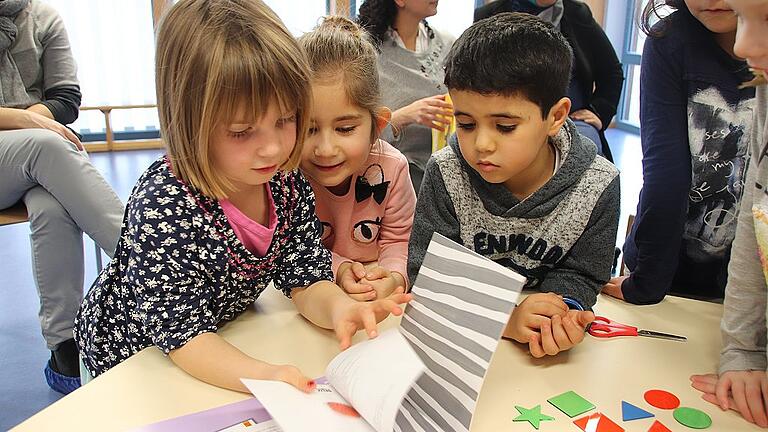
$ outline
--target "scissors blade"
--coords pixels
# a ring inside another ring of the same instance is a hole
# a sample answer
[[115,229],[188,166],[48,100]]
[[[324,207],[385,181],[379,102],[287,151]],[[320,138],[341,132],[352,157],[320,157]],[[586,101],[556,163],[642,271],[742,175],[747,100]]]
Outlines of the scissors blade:
[[641,336],[657,338],[680,341],[687,341],[687,337],[664,333],[646,330],[639,330],[637,335]]

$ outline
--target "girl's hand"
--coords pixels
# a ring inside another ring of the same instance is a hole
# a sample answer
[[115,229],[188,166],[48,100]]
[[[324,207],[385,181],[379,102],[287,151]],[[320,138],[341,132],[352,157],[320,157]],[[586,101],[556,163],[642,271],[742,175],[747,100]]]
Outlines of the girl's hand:
[[315,389],[316,385],[314,381],[303,375],[299,369],[290,365],[271,365],[271,369],[268,376],[265,379],[276,381],[281,381],[289,384],[306,393],[310,393]]
[[624,300],[622,289],[622,284],[624,280],[628,278],[628,276],[618,276],[610,279],[604,286],[601,291],[603,293],[621,300]]
[[585,338],[585,327],[595,319],[594,313],[587,311],[569,310],[565,316],[556,315],[549,320],[544,321],[539,334],[534,334],[529,341],[529,350],[534,357],[539,358],[549,355],[555,355],[562,351],[570,349],[579,343]]
[[379,266],[372,267],[374,268],[369,269],[365,278],[366,283],[370,285],[375,291],[377,299],[385,298],[392,294],[397,287],[404,286],[405,284],[404,278],[399,273],[391,271]]
[[441,131],[445,131],[450,124],[450,120],[453,115],[453,105],[445,101],[445,95],[436,95],[431,97],[423,98],[393,112],[390,122],[397,128],[403,128],[411,124],[420,124],[433,129]]
[[334,330],[342,350],[347,349],[351,344],[352,336],[360,329],[365,329],[369,338],[375,338],[377,334],[377,324],[391,314],[397,316],[401,315],[403,311],[399,305],[409,302],[412,298],[412,294],[404,294],[404,287],[398,287],[390,296],[384,299],[367,302],[344,302],[334,309],[332,318]]
[[584,122],[594,127],[599,131],[602,130],[602,123],[598,116],[590,110],[586,109],[581,109],[570,114],[570,117],[575,120],[579,120]]
[[731,409],[737,411],[749,422],[768,429],[768,377],[764,371],[726,371],[719,378],[715,375],[693,375],[691,379],[693,387],[703,392],[702,399],[719,406],[723,410]]
[[373,287],[364,280],[368,273],[362,263],[356,262],[345,262],[339,268],[337,276],[338,285],[352,298],[357,301],[368,301],[376,299],[377,294]]

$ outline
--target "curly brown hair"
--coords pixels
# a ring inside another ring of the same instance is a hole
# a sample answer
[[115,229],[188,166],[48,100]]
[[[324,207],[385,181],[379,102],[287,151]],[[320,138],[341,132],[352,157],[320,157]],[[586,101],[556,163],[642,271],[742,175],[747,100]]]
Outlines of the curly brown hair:
[[[360,7],[357,18],[357,23],[369,33],[376,47],[380,47],[389,28],[393,26],[398,13],[397,6],[393,0],[365,0]],[[426,27],[430,39],[434,38],[434,33],[425,20],[423,22]]]

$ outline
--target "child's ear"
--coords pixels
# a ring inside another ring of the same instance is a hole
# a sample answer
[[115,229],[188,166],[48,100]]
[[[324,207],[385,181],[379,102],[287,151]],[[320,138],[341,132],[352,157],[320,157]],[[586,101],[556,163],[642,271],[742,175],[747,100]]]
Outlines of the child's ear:
[[555,136],[563,125],[568,117],[571,109],[571,102],[569,98],[563,97],[553,105],[549,112],[548,119],[551,123],[548,133],[549,136]]
[[388,124],[392,116],[392,112],[389,108],[385,107],[381,107],[377,110],[375,118],[376,120],[376,125],[377,135],[380,135],[382,131]]

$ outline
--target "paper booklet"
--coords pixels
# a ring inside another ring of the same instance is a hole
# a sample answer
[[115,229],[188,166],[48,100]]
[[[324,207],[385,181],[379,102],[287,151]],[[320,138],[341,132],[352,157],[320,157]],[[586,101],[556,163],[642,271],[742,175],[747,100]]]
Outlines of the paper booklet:
[[283,382],[243,379],[244,383],[257,399],[243,402],[155,424],[161,425],[219,411],[250,402],[253,415],[243,412],[240,420],[249,422],[248,429],[233,422],[207,429],[189,428],[141,429],[141,432],[157,432],[169,430],[217,431],[339,431],[352,432],[469,431],[477,399],[493,354],[525,283],[524,277],[438,234],[434,234],[412,290],[414,298],[406,307],[400,328],[386,331],[374,339],[358,343],[334,358],[326,369],[326,377],[317,380],[317,389],[308,395]]

